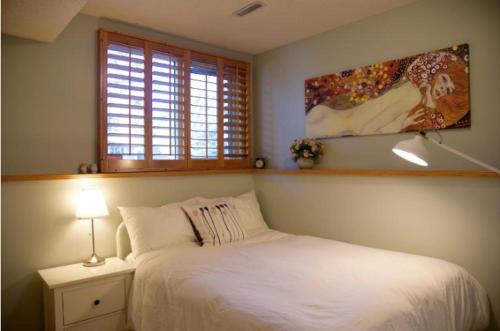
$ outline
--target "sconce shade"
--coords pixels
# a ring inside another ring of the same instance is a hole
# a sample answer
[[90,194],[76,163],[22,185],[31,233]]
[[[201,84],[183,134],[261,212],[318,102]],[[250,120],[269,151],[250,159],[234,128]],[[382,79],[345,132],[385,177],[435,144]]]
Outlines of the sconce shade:
[[424,145],[424,139],[421,135],[417,135],[411,139],[400,141],[394,146],[392,150],[395,154],[404,159],[417,165],[427,167],[428,165],[427,158],[428,160],[428,153]]
[[81,219],[90,219],[104,217],[109,215],[108,209],[102,193],[100,190],[94,189],[89,189],[80,191],[77,197],[76,210],[76,218]]

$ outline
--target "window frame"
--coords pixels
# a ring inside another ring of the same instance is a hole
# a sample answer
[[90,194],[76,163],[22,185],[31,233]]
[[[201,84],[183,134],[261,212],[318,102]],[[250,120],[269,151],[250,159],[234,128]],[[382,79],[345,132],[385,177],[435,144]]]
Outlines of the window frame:
[[[98,72],[99,76],[98,105],[98,156],[101,172],[105,173],[116,172],[144,172],[182,170],[225,169],[250,168],[252,152],[251,127],[252,118],[251,103],[251,68],[250,63],[209,54],[156,41],[129,35],[101,28],[98,32],[98,43],[99,61]],[[108,135],[107,104],[107,46],[113,42],[144,49],[144,149],[144,160],[113,159],[107,155],[108,146],[107,139]],[[152,137],[152,57],[153,51],[157,51],[175,55],[182,59],[183,68],[180,72],[182,76],[184,125],[184,159],[176,160],[153,160]],[[191,84],[190,79],[192,59],[207,59],[217,63],[217,159],[207,159],[191,158],[190,116],[191,112]],[[246,141],[247,153],[246,157],[239,159],[227,159],[224,155],[224,113],[223,70],[225,64],[236,64],[245,69],[247,74],[246,85]]]

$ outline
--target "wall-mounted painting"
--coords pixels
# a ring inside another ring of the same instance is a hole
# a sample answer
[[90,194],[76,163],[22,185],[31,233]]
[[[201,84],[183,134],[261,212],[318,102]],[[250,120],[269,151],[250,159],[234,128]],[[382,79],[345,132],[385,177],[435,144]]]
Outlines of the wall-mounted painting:
[[470,127],[469,82],[469,46],[464,44],[422,54],[362,67],[306,80],[305,87],[306,136],[318,138],[395,133],[400,132]]

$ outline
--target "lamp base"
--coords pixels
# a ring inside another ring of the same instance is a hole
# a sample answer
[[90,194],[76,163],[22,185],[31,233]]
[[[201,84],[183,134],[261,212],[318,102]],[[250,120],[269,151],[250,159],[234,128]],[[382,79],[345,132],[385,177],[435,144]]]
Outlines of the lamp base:
[[88,259],[83,262],[83,266],[89,267],[93,267],[98,266],[105,264],[105,259],[93,253]]

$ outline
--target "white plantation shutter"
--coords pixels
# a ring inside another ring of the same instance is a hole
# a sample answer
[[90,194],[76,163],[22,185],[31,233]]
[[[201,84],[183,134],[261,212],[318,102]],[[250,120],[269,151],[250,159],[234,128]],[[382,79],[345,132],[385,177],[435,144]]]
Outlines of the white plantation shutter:
[[249,114],[249,65],[234,61],[224,60],[222,68],[223,104],[223,137],[224,163],[225,167],[232,166],[240,167],[245,165],[249,165],[249,139],[250,129],[249,125],[250,121]]
[[124,171],[158,171],[188,169],[206,169],[248,167],[250,163],[250,118],[249,101],[250,69],[248,64],[192,51],[100,29],[100,45],[99,152],[101,172]]

